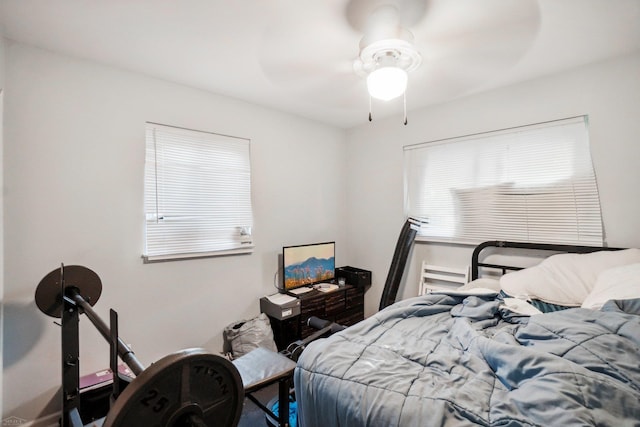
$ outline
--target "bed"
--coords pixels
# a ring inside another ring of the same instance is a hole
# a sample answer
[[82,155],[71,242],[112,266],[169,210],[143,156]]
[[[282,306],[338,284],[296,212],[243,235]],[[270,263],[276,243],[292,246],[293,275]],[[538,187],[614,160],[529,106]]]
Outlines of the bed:
[[[597,248],[488,242],[474,250],[472,282],[457,290],[436,292],[398,302],[346,330],[310,344],[301,355],[294,373],[299,425],[304,427],[359,426],[445,426],[476,425],[499,426],[581,426],[585,425],[640,426],[640,249],[601,251]],[[496,257],[494,251],[509,250],[536,251],[541,248],[554,254],[535,266],[523,269],[499,263],[483,261],[483,251],[491,252],[486,258]],[[498,278],[478,277],[489,271],[509,272]]]

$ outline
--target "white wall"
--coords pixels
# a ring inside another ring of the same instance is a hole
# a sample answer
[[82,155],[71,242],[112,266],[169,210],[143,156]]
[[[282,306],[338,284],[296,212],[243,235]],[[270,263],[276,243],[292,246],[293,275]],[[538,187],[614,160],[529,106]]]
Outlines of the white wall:
[[[589,114],[591,150],[598,182],[607,244],[611,246],[640,247],[640,199],[637,195],[640,178],[638,163],[640,156],[640,53],[529,82],[474,95],[445,104],[410,113],[408,126],[403,126],[401,117],[371,122],[348,132],[348,213],[350,256],[355,265],[371,269],[375,285],[367,295],[367,315],[377,311],[380,296],[387,274],[398,234],[404,221],[403,204],[403,146],[423,142],[585,114]],[[416,244],[405,277],[405,282],[399,293],[400,297],[417,296],[418,269],[422,258],[446,265],[464,265],[470,263],[471,248],[452,245]]]
[[[336,240],[338,263],[346,254],[344,131],[205,92],[11,43],[7,47],[5,110],[5,287],[4,416],[32,420],[60,409],[60,329],[34,305],[34,293],[39,280],[62,263],[85,265],[98,273],[103,283],[103,293],[94,310],[107,322],[109,307],[119,312],[120,332],[145,365],[181,348],[204,346],[214,352],[222,351],[222,329],[229,323],[259,314],[258,297],[275,292],[273,285],[280,249],[285,245]],[[251,138],[255,254],[152,264],[142,264],[144,121],[152,121]],[[86,373],[108,367],[108,346],[87,319],[81,320],[81,372]]]

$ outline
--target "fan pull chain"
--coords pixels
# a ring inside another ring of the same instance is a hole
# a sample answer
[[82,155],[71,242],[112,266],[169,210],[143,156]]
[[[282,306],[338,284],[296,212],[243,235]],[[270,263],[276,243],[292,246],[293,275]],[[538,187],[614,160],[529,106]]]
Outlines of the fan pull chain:
[[[403,100],[404,120],[405,127],[408,123],[407,115],[406,98],[406,91],[403,95]],[[372,99],[370,95],[369,96],[369,112],[368,119],[370,123],[372,120]]]
[[408,122],[407,119],[407,115],[406,98],[406,90],[403,95],[404,113],[404,125],[406,126]]

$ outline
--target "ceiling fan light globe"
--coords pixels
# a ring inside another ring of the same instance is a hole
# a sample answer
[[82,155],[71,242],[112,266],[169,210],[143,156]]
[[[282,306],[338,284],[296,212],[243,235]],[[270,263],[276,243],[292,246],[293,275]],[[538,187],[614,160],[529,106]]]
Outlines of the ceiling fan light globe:
[[376,69],[367,76],[367,85],[368,91],[371,97],[385,101],[390,100],[402,95],[405,91],[407,86],[408,76],[406,71],[400,68],[393,66],[387,66]]

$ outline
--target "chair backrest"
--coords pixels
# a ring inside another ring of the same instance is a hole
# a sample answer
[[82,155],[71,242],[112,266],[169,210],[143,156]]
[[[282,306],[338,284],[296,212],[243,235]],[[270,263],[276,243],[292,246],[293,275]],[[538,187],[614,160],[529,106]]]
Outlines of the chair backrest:
[[461,286],[469,282],[469,266],[463,267],[457,267],[439,266],[430,264],[426,261],[423,261],[420,275],[419,290],[419,295],[422,295],[433,290],[438,289],[457,287]]

